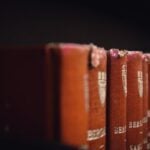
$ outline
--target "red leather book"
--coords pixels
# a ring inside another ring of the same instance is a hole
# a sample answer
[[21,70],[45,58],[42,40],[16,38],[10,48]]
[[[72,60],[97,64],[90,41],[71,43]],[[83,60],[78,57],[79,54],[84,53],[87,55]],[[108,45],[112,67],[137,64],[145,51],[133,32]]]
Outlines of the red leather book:
[[148,132],[147,130],[148,137],[148,140],[147,149],[150,150],[150,54],[148,53],[145,54],[147,59],[148,59],[148,114],[147,112],[148,120],[148,130],[147,128]]
[[127,55],[126,57],[127,51],[122,50],[122,51],[117,50],[119,49],[111,49],[108,53],[108,81],[107,100],[107,144],[107,149],[114,150],[126,150],[126,105],[127,87]]
[[0,96],[0,116],[1,120],[0,129],[0,136],[2,137],[30,139],[38,139],[51,140],[65,144],[86,149],[87,147],[88,112],[87,104],[88,105],[87,85],[88,79],[87,79],[89,47],[84,45],[76,44],[50,44],[41,46],[17,48],[0,48],[1,72],[1,85],[2,92]]
[[105,135],[106,129],[106,116],[105,109],[106,105],[105,101],[106,97],[106,67],[107,61],[106,50],[105,52],[104,48],[100,48],[94,45],[91,45],[90,61],[89,72],[89,105],[89,120],[88,137],[89,149],[92,150],[104,150],[105,148],[105,139],[106,133]]
[[143,140],[144,138],[143,145],[143,149],[145,150],[147,149],[148,139],[148,115],[147,117],[148,109],[148,60],[149,60],[147,56],[144,54],[143,55],[142,59],[143,57]]
[[127,73],[127,149],[142,149],[143,147],[143,79],[142,60],[142,52],[136,51],[132,51],[128,53]]

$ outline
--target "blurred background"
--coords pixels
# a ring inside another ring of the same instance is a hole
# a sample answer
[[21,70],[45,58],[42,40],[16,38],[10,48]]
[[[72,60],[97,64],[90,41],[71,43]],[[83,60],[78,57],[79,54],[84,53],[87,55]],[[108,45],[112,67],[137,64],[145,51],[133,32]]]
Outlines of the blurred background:
[[6,0],[0,4],[0,45],[20,45],[37,44],[41,44],[49,42],[69,42],[88,43],[92,42],[107,49],[112,48],[116,48],[134,50],[141,50],[147,52],[150,50],[150,7],[148,3],[140,2],[134,2],[122,1],[118,2],[98,1],[100,2],[92,1],[79,1],[60,2],[56,0],[52,1],[39,0],[35,1],[31,0],[32,1],[10,1]]

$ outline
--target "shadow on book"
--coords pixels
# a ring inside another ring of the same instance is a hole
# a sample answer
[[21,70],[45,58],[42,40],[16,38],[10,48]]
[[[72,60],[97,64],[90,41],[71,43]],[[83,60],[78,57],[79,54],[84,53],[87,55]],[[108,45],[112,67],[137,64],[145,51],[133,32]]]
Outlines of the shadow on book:
[[12,139],[0,138],[0,148],[1,150],[5,149],[3,150],[8,150],[8,149],[10,150],[11,147],[11,149],[20,150],[35,150],[33,149],[40,150],[75,150],[75,148],[70,146],[65,145],[55,142],[50,142],[39,140],[32,140],[32,141],[20,139]]

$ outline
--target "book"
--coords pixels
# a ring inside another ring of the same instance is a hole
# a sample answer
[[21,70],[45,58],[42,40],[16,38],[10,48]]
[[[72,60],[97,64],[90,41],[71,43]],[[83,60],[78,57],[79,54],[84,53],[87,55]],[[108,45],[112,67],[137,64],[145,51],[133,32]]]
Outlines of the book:
[[107,139],[108,144],[107,145],[107,149],[118,150],[126,150],[126,106],[127,86],[127,52],[126,50],[110,49],[108,52],[108,66],[107,70],[108,74],[108,78],[107,99]]
[[150,85],[149,87],[150,83],[150,54],[148,53],[144,54],[146,55],[146,59],[148,64],[148,69],[147,67],[148,71],[148,107],[147,105],[148,109],[147,107],[148,110],[147,115],[148,119],[147,117],[148,121],[148,124],[147,122],[148,126],[147,129],[148,127],[147,131],[148,130],[147,132],[148,140],[147,149],[149,150],[150,148],[150,103],[149,98],[150,100],[150,94],[149,89],[150,91]]
[[98,47],[94,45],[90,45],[91,49],[90,55],[89,70],[89,119],[88,138],[87,138],[89,145],[89,149],[92,150],[103,150],[105,149],[105,145],[106,127],[106,87],[107,79],[106,81],[107,68],[106,70],[107,64],[107,57],[106,52],[104,48]]
[[87,149],[88,112],[88,85],[87,87],[88,79],[88,64],[89,46],[70,43],[67,44],[63,43],[57,44],[48,44],[39,46],[35,46],[8,48],[0,48],[1,72],[1,85],[2,93],[0,96],[1,105],[0,116],[2,118],[0,128],[0,136],[8,138],[37,139],[41,139],[53,141],[83,149]]
[[136,149],[142,149],[143,147],[143,79],[142,56],[142,52],[138,51],[129,51],[127,57],[128,61],[127,62],[127,149],[133,150]]
[[148,115],[147,117],[148,111],[148,62],[149,60],[146,54],[143,54],[142,58],[143,60],[142,64],[143,62],[143,149],[147,149],[148,141]]

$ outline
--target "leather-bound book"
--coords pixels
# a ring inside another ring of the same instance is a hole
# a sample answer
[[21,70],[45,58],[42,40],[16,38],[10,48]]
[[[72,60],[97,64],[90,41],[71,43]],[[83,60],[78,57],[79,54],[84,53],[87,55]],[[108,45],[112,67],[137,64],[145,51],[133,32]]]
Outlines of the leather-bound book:
[[150,54],[148,53],[144,54],[146,55],[148,66],[148,110],[147,114],[148,118],[148,130],[147,128],[148,132],[147,130],[148,140],[147,149],[150,150]]
[[143,147],[143,79],[142,60],[142,52],[136,51],[130,51],[132,52],[128,52],[127,59],[128,57],[127,68],[127,149],[133,150],[136,149],[142,149]]
[[107,148],[109,150],[126,150],[126,106],[127,86],[127,51],[125,50],[111,49],[108,52],[108,70],[107,68],[108,75],[108,79],[107,101]]
[[105,52],[104,48],[100,48],[94,45],[91,45],[90,59],[89,66],[89,110],[89,119],[88,136],[87,140],[88,140],[90,150],[105,150],[105,139],[106,133],[105,135],[106,129],[106,116],[105,109],[106,105],[105,101],[106,97],[106,69],[107,59],[106,50]]
[[1,120],[0,127],[0,136],[7,138],[15,138],[31,140],[35,140],[37,139],[53,141],[83,149],[87,149],[88,112],[88,66],[89,46],[77,44],[60,44],[48,44],[40,46],[31,46],[12,48],[0,48],[1,82],[0,86],[2,90],[0,96],[0,116]]
[[87,70],[88,64],[89,47],[88,46],[74,45],[69,44],[67,45],[60,45],[60,53],[59,53],[61,57],[61,68],[60,85],[60,129],[61,141],[62,143],[76,146],[77,145],[82,149],[87,149],[87,141],[85,140],[87,137],[87,132],[88,122],[87,124],[88,116],[88,107],[89,103],[88,90],[88,74]]
[[149,62],[148,55],[147,57],[144,53],[142,59],[143,57],[143,149],[145,150],[147,149],[148,141],[148,115],[147,117],[148,111],[148,60]]

